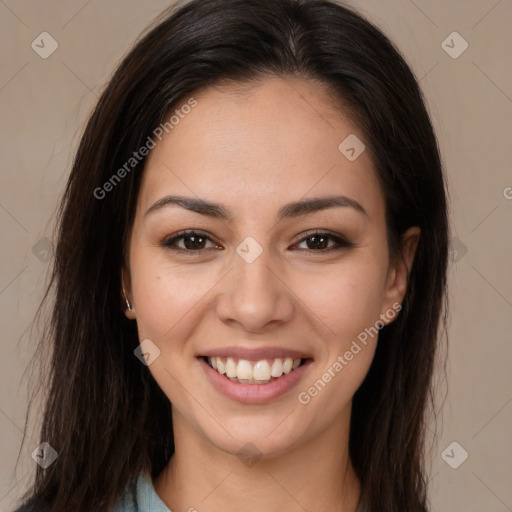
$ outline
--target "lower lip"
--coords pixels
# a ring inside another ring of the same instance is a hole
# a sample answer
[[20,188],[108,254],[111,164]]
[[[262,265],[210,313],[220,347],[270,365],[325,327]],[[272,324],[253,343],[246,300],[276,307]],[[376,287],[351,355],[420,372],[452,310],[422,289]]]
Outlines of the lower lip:
[[281,396],[291,389],[297,382],[308,368],[313,360],[308,360],[302,365],[295,370],[287,374],[284,374],[275,381],[265,384],[244,384],[231,381],[225,375],[221,375],[215,370],[201,357],[197,359],[212,383],[222,394],[238,402],[254,404],[267,402]]

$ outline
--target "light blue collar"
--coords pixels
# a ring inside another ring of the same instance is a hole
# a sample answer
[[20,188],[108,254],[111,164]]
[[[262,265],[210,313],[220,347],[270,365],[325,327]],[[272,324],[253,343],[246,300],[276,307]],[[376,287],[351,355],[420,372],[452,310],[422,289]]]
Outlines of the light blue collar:
[[[151,479],[149,475],[142,472],[139,475],[135,485],[127,486],[125,491],[116,505],[111,512],[171,512],[169,508],[165,505],[156,492]],[[360,503],[357,512],[361,511],[361,505]]]
[[169,508],[165,505],[156,492],[153,485],[151,478],[148,474],[141,472],[138,477],[135,485],[128,485],[123,494],[116,505],[111,512],[171,512]]

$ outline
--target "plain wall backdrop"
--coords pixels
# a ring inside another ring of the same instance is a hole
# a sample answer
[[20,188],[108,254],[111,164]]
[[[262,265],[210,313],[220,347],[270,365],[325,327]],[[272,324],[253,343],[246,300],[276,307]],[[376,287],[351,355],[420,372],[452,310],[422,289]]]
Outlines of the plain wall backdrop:
[[[512,358],[512,154],[511,150],[512,118],[512,0],[354,0],[348,2],[382,29],[399,48],[417,76],[424,91],[436,129],[445,166],[450,195],[453,249],[450,266],[450,311],[447,396],[437,423],[438,437],[432,449],[431,494],[433,512],[512,512],[512,443],[512,385],[510,365]],[[0,302],[2,355],[0,363],[0,512],[10,512],[34,475],[36,464],[29,455],[39,444],[37,432],[29,431],[15,471],[24,430],[29,372],[24,373],[35,349],[37,334],[27,331],[41,299],[52,254],[51,241],[54,214],[69,173],[73,154],[87,118],[115,66],[148,24],[171,3],[167,0],[44,0],[0,0],[0,127],[1,161],[0,184]],[[441,380],[440,397],[447,387]]]

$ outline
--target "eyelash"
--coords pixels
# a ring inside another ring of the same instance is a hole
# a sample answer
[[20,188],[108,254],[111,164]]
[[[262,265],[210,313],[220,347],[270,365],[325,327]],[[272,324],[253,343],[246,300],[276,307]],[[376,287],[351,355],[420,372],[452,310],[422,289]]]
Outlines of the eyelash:
[[[318,236],[323,238],[327,237],[333,240],[338,246],[332,246],[326,249],[317,250],[305,249],[298,249],[308,254],[317,255],[321,255],[346,248],[353,248],[355,245],[343,237],[326,231],[315,230],[317,231],[308,233],[295,244],[300,244],[313,237]],[[213,241],[206,234],[198,231],[190,230],[186,230],[178,233],[170,238],[164,239],[161,245],[177,253],[184,254],[188,256],[198,256],[208,249],[191,250],[178,248],[178,249],[171,247],[178,241],[192,235],[199,236],[209,241]]]

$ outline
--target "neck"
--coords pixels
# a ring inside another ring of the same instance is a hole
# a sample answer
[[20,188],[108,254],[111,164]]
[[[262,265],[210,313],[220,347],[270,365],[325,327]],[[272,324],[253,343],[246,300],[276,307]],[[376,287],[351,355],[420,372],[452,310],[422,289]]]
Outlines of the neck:
[[322,435],[287,450],[285,454],[269,456],[265,454],[247,459],[220,449],[195,431],[182,417],[175,417],[174,429],[176,450],[169,463],[154,483],[156,492],[171,511],[190,511],[229,512],[256,508],[270,512],[294,511],[337,512],[356,512],[360,494],[360,484],[352,466],[348,452],[349,418],[345,417],[332,423]]

